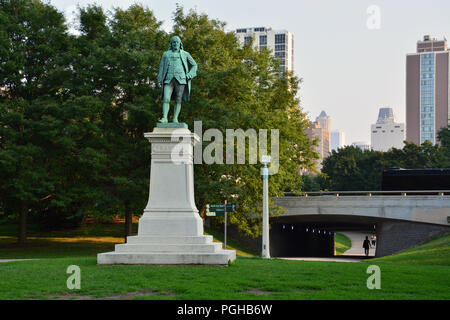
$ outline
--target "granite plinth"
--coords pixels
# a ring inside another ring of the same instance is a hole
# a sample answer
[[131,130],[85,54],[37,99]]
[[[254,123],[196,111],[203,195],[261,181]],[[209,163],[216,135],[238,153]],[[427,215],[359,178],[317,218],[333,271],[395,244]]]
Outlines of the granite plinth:
[[159,127],[166,124],[160,124],[151,132],[144,135],[152,145],[149,201],[139,222],[137,236],[127,237],[127,244],[117,244],[114,252],[100,253],[97,257],[98,264],[110,265],[111,264],[205,264],[226,265],[236,259],[236,252],[232,250],[223,250],[221,243],[214,243],[211,236],[205,236],[203,230],[203,222],[199,214],[194,201],[193,148],[194,144],[199,141],[199,137],[185,127]]

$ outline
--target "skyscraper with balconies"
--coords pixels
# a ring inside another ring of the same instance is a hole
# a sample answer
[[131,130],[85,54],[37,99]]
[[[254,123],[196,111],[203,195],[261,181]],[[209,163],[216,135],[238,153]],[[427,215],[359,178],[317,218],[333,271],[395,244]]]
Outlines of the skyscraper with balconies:
[[294,39],[292,33],[285,30],[272,30],[272,28],[260,27],[255,27],[251,28],[241,28],[235,30],[236,35],[240,42],[245,45],[249,43],[253,37],[253,47],[260,49],[266,48],[272,51],[277,59],[279,59],[283,71],[294,71]]
[[417,41],[417,53],[407,54],[406,63],[406,140],[413,143],[420,144],[428,140],[434,144],[437,143],[437,133],[441,127],[445,127],[450,123],[449,112],[450,105],[449,76],[450,56],[446,39],[438,40],[428,35],[425,35],[423,41]]

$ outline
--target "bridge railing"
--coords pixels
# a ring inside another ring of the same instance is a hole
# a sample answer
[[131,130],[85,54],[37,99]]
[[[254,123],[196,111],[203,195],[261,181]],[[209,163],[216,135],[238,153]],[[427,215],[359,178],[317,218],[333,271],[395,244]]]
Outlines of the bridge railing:
[[375,196],[398,195],[404,196],[421,195],[431,195],[446,196],[450,196],[450,190],[402,190],[398,191],[327,191],[305,192],[299,193],[299,194],[291,192],[285,192],[284,195],[288,197],[289,196],[302,196],[306,197],[311,196],[333,196],[337,197],[342,196],[368,196],[370,197]]

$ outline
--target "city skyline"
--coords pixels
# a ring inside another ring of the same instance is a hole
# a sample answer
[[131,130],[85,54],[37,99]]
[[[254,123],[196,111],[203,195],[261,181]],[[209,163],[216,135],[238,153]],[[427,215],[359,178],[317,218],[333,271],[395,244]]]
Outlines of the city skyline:
[[[393,1],[382,0],[375,2],[362,0],[330,1],[301,1],[297,2],[281,0],[275,4],[268,0],[240,2],[233,0],[224,3],[217,1],[195,0],[186,0],[180,3],[186,10],[193,9],[200,13],[207,13],[209,17],[226,22],[225,30],[231,32],[240,27],[266,27],[289,30],[295,38],[294,48],[295,52],[295,74],[303,79],[299,93],[302,108],[311,121],[324,109],[333,120],[332,130],[345,130],[347,142],[370,140],[370,126],[376,118],[380,106],[388,105],[392,107],[399,122],[406,122],[406,81],[405,77],[406,65],[406,54],[415,51],[416,42],[428,34],[440,38],[450,36],[450,20],[446,18],[450,10],[450,2],[442,0],[436,0],[425,3],[418,1]],[[163,21],[163,28],[170,32],[172,25],[172,14],[176,7],[177,0],[157,1],[142,0],[138,2],[150,8],[154,13],[157,19]],[[84,6],[95,2],[85,0],[70,2],[59,0],[49,1],[68,16],[79,5]],[[109,10],[116,6],[126,8],[137,1],[124,0],[119,3],[110,0],[97,0],[96,3]],[[370,26],[374,17],[379,17],[379,25]],[[374,5],[378,10],[377,15],[372,10]]]

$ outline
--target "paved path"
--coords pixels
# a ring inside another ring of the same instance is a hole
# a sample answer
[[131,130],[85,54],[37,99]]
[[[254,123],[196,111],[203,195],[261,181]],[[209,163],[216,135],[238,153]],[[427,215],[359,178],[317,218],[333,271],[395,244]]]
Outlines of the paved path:
[[0,263],[12,262],[19,261],[23,261],[36,260],[40,260],[38,259],[0,259]]
[[[371,240],[371,236],[372,234],[353,231],[350,231],[346,232],[338,232],[348,237],[351,241],[351,248],[344,252],[342,256],[364,256],[364,248],[362,247],[363,243],[364,240],[366,236],[369,236],[369,240]],[[375,257],[375,247],[373,247],[369,249],[369,256],[373,257],[374,255]]]

